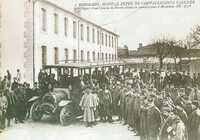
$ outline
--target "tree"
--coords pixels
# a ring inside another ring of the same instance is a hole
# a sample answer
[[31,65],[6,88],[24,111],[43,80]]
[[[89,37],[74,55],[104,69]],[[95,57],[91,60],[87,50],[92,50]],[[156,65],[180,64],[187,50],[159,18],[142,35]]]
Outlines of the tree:
[[159,60],[159,70],[161,73],[161,71],[163,67],[163,62],[166,57],[169,56],[170,52],[170,44],[168,40],[169,39],[157,39],[159,40],[155,40],[152,45],[155,49],[156,53],[156,56]]
[[190,45],[191,49],[192,47],[196,47],[196,46],[200,45],[200,25],[196,25],[190,34],[191,47]]
[[181,62],[182,58],[186,55],[186,49],[184,44],[182,40],[177,41],[173,40],[169,42],[170,48],[170,55],[172,59],[173,57],[175,65],[175,69],[177,72],[177,59],[179,59],[179,67],[181,71],[182,67]]

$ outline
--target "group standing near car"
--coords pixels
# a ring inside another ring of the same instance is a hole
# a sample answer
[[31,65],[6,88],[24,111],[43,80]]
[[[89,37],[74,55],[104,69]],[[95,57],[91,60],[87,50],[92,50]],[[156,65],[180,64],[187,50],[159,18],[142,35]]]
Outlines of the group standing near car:
[[[200,94],[198,77],[192,77],[184,73],[169,73],[153,72],[141,70],[139,71],[128,69],[122,73],[117,67],[102,71],[97,69],[93,71],[92,75],[85,74],[79,77],[80,88],[79,93],[81,97],[79,101],[79,105],[83,113],[83,120],[87,127],[95,127],[99,121],[111,123],[114,121],[118,121],[123,125],[127,126],[128,130],[132,131],[137,135],[139,135],[141,140],[198,140],[200,133]],[[17,69],[17,75],[13,78],[13,82],[11,82],[11,74],[7,70],[7,74],[1,82],[0,87],[0,123],[1,131],[6,127],[10,125],[10,121],[14,121],[16,123],[22,123],[25,119],[29,118],[29,113],[30,105],[28,100],[35,95],[42,96],[46,93],[52,92],[54,88],[58,86],[59,81],[55,80],[55,75],[49,74],[44,70],[39,73],[38,84],[34,82],[34,87],[30,89],[30,84],[26,83],[22,84],[20,71]],[[69,83],[69,81],[62,80],[62,86]],[[69,99],[74,98],[72,93],[68,93]]]

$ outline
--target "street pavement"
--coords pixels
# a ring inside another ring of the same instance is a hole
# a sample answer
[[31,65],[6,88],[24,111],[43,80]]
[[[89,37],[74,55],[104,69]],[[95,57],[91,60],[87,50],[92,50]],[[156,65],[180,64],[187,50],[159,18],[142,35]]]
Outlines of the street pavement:
[[108,123],[98,122],[95,126],[91,127],[85,127],[84,123],[80,121],[77,121],[68,126],[62,126],[57,122],[53,121],[46,119],[48,120],[43,120],[39,122],[26,121],[26,122],[19,124],[12,125],[10,128],[8,128],[0,134],[0,140],[139,140],[139,136],[134,136],[133,132],[128,130],[127,126],[122,125],[118,122]]

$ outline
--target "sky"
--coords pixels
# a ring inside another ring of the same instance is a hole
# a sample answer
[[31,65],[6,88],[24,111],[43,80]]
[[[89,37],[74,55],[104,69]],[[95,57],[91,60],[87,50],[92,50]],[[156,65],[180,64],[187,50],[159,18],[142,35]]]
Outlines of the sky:
[[[194,27],[195,25],[200,24],[200,0],[194,0],[196,3],[189,8],[164,8],[152,9],[148,8],[144,9],[129,9],[101,10],[81,10],[81,16],[106,28],[110,30],[115,32],[120,35],[119,41],[119,45],[122,46],[127,45],[131,49],[137,49],[140,43],[146,45],[152,42],[153,40],[161,38],[164,36],[178,40],[184,40]],[[133,1],[133,2],[137,0],[51,0],[56,2],[63,7],[68,9],[68,10],[72,11],[75,4],[86,2],[99,2]],[[138,0],[141,1],[148,1],[146,0]],[[157,1],[159,0],[152,0]],[[178,1],[184,1],[180,0]]]

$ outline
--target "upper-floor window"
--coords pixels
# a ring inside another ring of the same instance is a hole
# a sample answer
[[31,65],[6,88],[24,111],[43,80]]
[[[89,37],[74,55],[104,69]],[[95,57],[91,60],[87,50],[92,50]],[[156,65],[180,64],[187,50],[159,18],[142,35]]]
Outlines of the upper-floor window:
[[73,21],[73,38],[76,38],[77,30],[77,26],[75,21]]
[[46,9],[42,8],[41,11],[42,9],[42,30],[45,31],[47,30],[47,18]]
[[64,20],[64,33],[66,37],[68,33],[68,18],[65,17]]
[[87,40],[89,43],[90,39],[90,29],[88,25],[87,27]]
[[112,35],[112,49],[114,46],[114,39]]
[[82,23],[80,26],[81,36],[81,40],[84,40],[84,27]]
[[58,34],[58,14],[55,13],[54,16],[54,33],[57,34]]
[[104,44],[104,33],[102,33],[101,36],[101,41],[103,42],[101,42],[103,46]]
[[115,46],[114,47],[116,48],[118,44],[117,45],[118,42],[116,41],[118,41],[116,36],[115,41]]
[[111,47],[111,38],[109,34],[109,47]]
[[107,46],[108,41],[108,37],[106,33],[105,38],[105,46]]
[[101,43],[100,42],[100,33],[101,32],[97,31],[97,44]]
[[95,29],[93,27],[92,32],[92,42],[95,43]]

